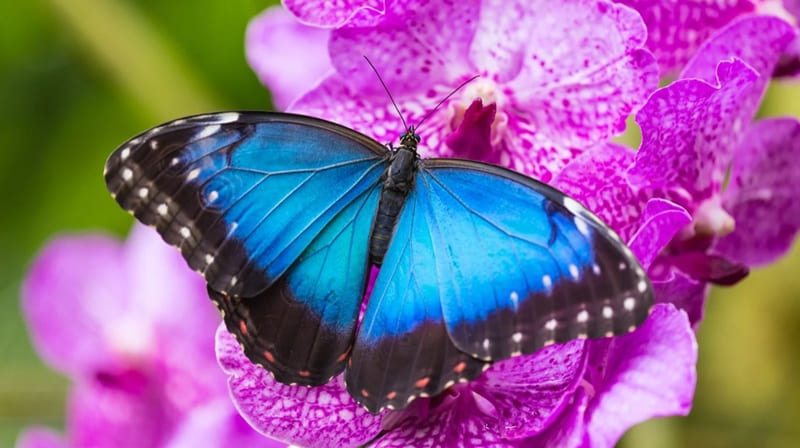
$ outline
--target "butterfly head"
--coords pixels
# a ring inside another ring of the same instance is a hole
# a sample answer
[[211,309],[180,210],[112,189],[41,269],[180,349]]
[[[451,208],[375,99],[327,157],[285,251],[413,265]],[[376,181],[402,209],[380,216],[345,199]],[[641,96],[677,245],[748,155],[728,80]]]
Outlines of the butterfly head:
[[400,141],[401,146],[416,152],[417,146],[421,140],[420,136],[415,132],[415,128],[413,125],[408,127],[407,131],[401,136]]

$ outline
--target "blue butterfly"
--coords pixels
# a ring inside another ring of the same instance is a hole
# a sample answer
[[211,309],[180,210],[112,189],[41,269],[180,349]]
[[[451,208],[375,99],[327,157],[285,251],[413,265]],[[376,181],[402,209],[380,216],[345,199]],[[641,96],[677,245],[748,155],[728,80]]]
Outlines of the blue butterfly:
[[[166,242],[179,248],[189,265],[204,276],[210,296],[220,310],[229,331],[239,339],[249,359],[264,366],[281,383],[313,386],[323,384],[345,369],[348,392],[370,412],[403,408],[415,398],[435,395],[454,384],[475,378],[494,361],[534,352],[544,346],[580,338],[597,338],[629,333],[645,319],[652,302],[652,286],[632,253],[613,232],[577,202],[545,184],[503,168],[467,160],[419,158],[416,150],[420,139],[411,126],[394,149],[353,130],[312,117],[279,113],[227,112],[183,118],[149,130],[123,144],[108,159],[104,180],[118,203],[142,222],[155,227]],[[359,326],[360,310],[371,265],[381,267]]]

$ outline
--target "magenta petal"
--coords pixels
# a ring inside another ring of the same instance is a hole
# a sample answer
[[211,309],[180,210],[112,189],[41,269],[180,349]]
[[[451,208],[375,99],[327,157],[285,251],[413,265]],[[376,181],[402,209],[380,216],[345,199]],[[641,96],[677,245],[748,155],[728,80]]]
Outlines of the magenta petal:
[[284,448],[287,444],[270,439],[258,433],[244,421],[232,405],[229,398],[225,397],[196,408],[186,417],[166,446],[170,448],[197,447],[205,446],[214,447],[243,447],[266,448]]
[[707,41],[703,45],[681,74],[681,78],[699,78],[713,84],[716,80],[716,68],[718,63],[724,60],[739,59],[743,61],[761,75],[754,93],[758,101],[781,55],[794,38],[796,33],[790,25],[777,17],[769,16],[747,16],[737,20],[717,32]]
[[667,74],[680,69],[690,58],[701,44],[716,30],[740,15],[753,11],[754,3],[750,0],[736,0],[724,2],[685,1],[665,0],[616,0],[637,10],[642,16],[647,26],[648,32],[647,46],[658,60],[662,73]]
[[253,364],[247,359],[235,338],[227,332],[223,324],[217,330],[217,354],[220,365],[227,375],[231,395],[240,413],[256,430],[269,437],[304,446],[355,446],[367,442],[380,432],[382,416],[370,414],[359,406],[347,393],[342,376],[335,377],[327,385],[311,388],[279,384],[262,368]]
[[77,384],[71,394],[69,401],[67,428],[72,446],[133,448],[145,446],[159,446],[166,441],[179,416],[163,405],[158,392],[159,385],[150,378],[143,377],[138,385],[128,384],[121,385],[102,380],[88,379]]
[[702,80],[690,79],[679,80],[655,92],[635,118],[642,130],[642,143],[633,166],[629,171],[629,180],[637,187],[669,188],[682,187],[698,202],[717,192],[721,186],[735,147],[755,111],[751,91],[759,75],[741,61],[719,63],[717,69],[718,85],[712,85]]
[[800,76],[800,38],[795,38],[791,44],[787,48],[781,57],[773,73],[773,77],[795,77]]
[[589,149],[578,156],[560,172],[554,181],[554,185],[598,215],[603,221],[619,233],[623,240],[628,241],[640,224],[639,218],[647,199],[642,195],[637,195],[631,188],[624,174],[634,161],[634,152],[625,147],[610,143],[604,143]]
[[[488,71],[490,75],[508,86],[514,107],[498,104],[501,111],[512,110],[508,124],[536,136],[507,146],[513,157],[522,157],[531,152],[543,154],[528,171],[541,178],[546,178],[538,165],[544,162],[553,164],[549,171],[556,174],[569,159],[552,161],[553,156],[562,157],[567,149],[581,149],[605,140],[624,130],[626,117],[641,106],[658,83],[657,67],[653,56],[642,48],[646,37],[646,30],[638,14],[626,7],[605,1],[589,0],[559,1],[556,8],[549,0],[516,2],[514,8],[502,0],[483,2],[480,25],[469,54],[475,66]],[[523,147],[532,144],[533,150]]]
[[491,126],[496,116],[496,107],[495,103],[484,106],[481,99],[477,99],[466,110],[462,121],[458,128],[446,138],[446,143],[455,153],[464,158],[492,163],[498,162],[492,156],[492,147],[490,139],[491,133]]
[[697,343],[686,313],[666,304],[657,304],[644,325],[631,334],[615,338],[610,352],[604,384],[595,388],[596,395],[587,412],[587,429],[591,447],[613,447],[627,430],[634,425],[654,417],[677,415],[687,415],[691,408],[696,382]]
[[372,26],[379,22],[386,10],[386,0],[344,0],[333,2],[326,0],[282,0],[284,5],[300,22],[310,26],[314,26],[326,28],[336,28],[347,25],[356,26]]
[[586,368],[587,354],[585,341],[578,340],[563,344],[547,347],[532,355],[514,358],[500,362],[492,366],[474,388],[494,406],[498,415],[493,429],[502,439],[517,439],[533,435],[542,431],[553,422],[567,403],[580,382]]
[[110,357],[106,320],[113,316],[120,316],[129,305],[129,289],[122,245],[110,238],[99,236],[61,237],[49,243],[39,254],[29,270],[22,289],[22,307],[35,346],[42,358],[55,368],[65,373],[79,374],[107,361]]
[[734,157],[729,185],[723,196],[723,205],[735,220],[736,228],[734,232],[719,240],[714,250],[749,265],[762,265],[775,260],[790,248],[800,228],[800,171],[796,166],[800,158],[800,122],[794,118],[776,118],[759,121],[750,128]]
[[[332,68],[328,52],[328,43],[330,31],[311,27],[299,23],[279,5],[266,10],[250,22],[247,29],[245,43],[247,61],[263,83],[270,91],[274,105],[282,110],[288,107],[291,102],[320,82],[323,77],[331,72]],[[290,2],[294,3],[309,3],[307,2]]]
[[462,0],[454,3],[444,0],[431,0],[417,3],[403,18],[372,28],[346,28],[333,31],[330,42],[330,53],[333,65],[339,74],[360,91],[381,95],[385,99],[385,94],[374,73],[365,62],[364,57],[368,57],[378,70],[389,89],[396,94],[415,92],[423,96],[430,86],[445,83],[452,89],[456,85],[455,81],[466,75],[477,74],[469,63],[468,54],[480,13],[480,2],[476,0]]
[[34,426],[25,429],[18,437],[15,444],[15,448],[58,448],[67,447],[67,446],[62,435],[51,429],[45,427]]
[[708,283],[696,280],[679,271],[673,271],[669,277],[661,279],[657,278],[652,279],[654,291],[655,299],[657,303],[670,303],[687,313],[690,322],[693,326],[699,323],[703,317],[705,301],[709,291]]
[[684,208],[668,200],[655,198],[648,201],[638,229],[629,241],[629,246],[645,269],[649,267],[656,257],[680,230],[692,223],[692,217]]
[[746,277],[749,273],[749,267],[743,264],[735,262],[717,254],[711,254],[703,252],[685,252],[673,255],[665,258],[674,266],[694,279],[704,282],[725,286],[731,286],[737,283]]

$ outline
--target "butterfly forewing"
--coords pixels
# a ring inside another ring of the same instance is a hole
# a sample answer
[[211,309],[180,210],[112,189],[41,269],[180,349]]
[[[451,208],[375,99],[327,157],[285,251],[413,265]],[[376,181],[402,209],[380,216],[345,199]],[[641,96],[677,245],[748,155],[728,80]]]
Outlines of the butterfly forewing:
[[199,116],[173,121],[131,139],[112,154],[107,163],[105,176],[108,187],[118,203],[144,223],[155,227],[167,242],[179,248],[191,267],[201,272],[213,289],[233,295],[249,296],[262,291],[283,274],[322,230],[343,208],[368,189],[376,185],[385,165],[386,151],[380,144],[345,128],[321,120],[285,114],[231,112]]

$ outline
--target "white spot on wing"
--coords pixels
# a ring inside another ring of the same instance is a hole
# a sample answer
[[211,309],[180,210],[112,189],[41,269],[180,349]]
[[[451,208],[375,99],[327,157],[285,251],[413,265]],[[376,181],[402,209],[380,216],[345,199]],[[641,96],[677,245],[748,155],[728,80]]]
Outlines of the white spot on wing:
[[577,314],[576,318],[577,322],[582,323],[583,323],[587,322],[589,318],[589,314],[587,310],[582,310]]
[[512,335],[512,340],[516,343],[520,343],[522,340],[523,335],[519,332],[517,332]]
[[487,338],[486,337],[483,341],[482,345],[484,349],[484,350],[488,350],[490,346],[490,340]]
[[609,319],[613,317],[613,309],[609,306],[604,306],[602,310],[603,317],[607,319]]
[[205,257],[205,263],[209,265],[213,263],[215,258],[214,257],[214,256],[210,254],[206,254]]
[[123,161],[124,161],[129,157],[130,153],[130,149],[126,147],[126,148],[123,149],[120,154],[120,160]]
[[128,168],[124,168],[121,173],[122,177],[125,181],[127,181],[131,180],[133,176],[133,172],[132,170]]
[[196,169],[191,170],[187,176],[187,180],[191,181],[198,177],[200,173],[200,169],[198,168],[194,168]]
[[595,275],[600,275],[601,273],[601,269],[599,265],[595,263],[592,268],[592,269]]
[[579,271],[576,265],[572,264],[570,264],[569,267],[569,271],[572,277],[577,280],[579,277]]
[[545,288],[549,290],[551,289],[552,285],[552,280],[550,276],[548,275],[544,275],[542,278],[542,283]]
[[188,227],[184,226],[182,226],[179,232],[183,238],[188,238],[190,237],[191,233]]
[[579,216],[574,217],[574,222],[579,232],[585,236],[589,236],[590,234],[590,230],[588,226],[584,220]]
[[144,187],[142,188],[140,188],[138,192],[139,197],[143,199],[147,197],[149,192],[148,188]]
[[219,124],[214,124],[216,125],[211,125],[204,128],[197,134],[195,138],[198,139],[202,139],[210,136],[214,134],[219,131],[221,127]]
[[631,311],[635,308],[636,302],[634,298],[633,297],[629,297],[624,300],[623,305],[623,306],[626,310]]
[[565,196],[563,199],[563,203],[564,207],[572,213],[576,215],[582,214],[584,209],[579,203],[574,200],[570,198]]
[[557,323],[556,319],[551,319],[547,321],[545,325],[545,328],[550,331],[554,331],[557,327],[558,323]]
[[219,195],[217,191],[215,190],[209,193],[207,197],[207,201],[210,203],[214,202],[218,197]]
[[168,212],[168,208],[167,205],[162,203],[163,204],[158,205],[157,210],[158,213],[163,216],[166,216]]
[[229,123],[239,120],[240,114],[235,112],[227,112],[225,113],[221,113],[214,116],[214,122],[222,124]]
[[646,281],[642,280],[638,283],[638,291],[644,293],[647,289],[647,285]]

